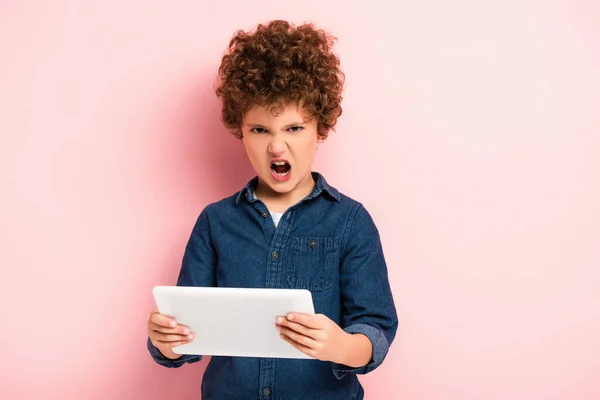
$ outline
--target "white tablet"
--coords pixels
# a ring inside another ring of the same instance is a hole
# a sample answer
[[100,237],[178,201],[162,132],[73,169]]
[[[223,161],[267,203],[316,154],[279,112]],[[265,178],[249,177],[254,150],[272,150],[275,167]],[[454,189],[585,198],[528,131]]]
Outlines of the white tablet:
[[182,354],[282,358],[311,358],[293,347],[282,339],[276,329],[276,316],[286,316],[290,312],[314,314],[314,307],[310,291],[295,289],[262,289],[205,287],[155,286],[153,290],[154,298],[160,313],[174,318],[178,323],[189,327],[194,334],[193,342],[172,348],[175,353]]

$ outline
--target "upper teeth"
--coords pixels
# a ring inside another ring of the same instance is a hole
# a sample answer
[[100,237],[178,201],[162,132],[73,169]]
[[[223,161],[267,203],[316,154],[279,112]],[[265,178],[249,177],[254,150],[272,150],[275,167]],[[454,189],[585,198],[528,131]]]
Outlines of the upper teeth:
[[285,165],[285,162],[284,161],[276,161],[272,163],[275,165],[281,166]]

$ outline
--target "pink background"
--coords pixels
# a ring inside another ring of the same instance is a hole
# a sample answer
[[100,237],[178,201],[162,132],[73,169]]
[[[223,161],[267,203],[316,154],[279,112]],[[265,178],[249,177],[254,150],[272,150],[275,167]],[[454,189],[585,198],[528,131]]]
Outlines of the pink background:
[[63,0],[50,2],[3,1],[0,7],[0,174],[1,182],[0,399],[120,399],[199,398],[200,377],[206,362],[169,371],[153,363],[145,348],[147,314],[153,306],[151,287],[175,282],[184,246],[197,215],[206,204],[237,191],[253,175],[240,144],[222,128],[211,85],[222,54],[234,30],[274,18],[288,18],[294,22],[313,21],[336,34],[348,82],[338,130],[318,152],[315,168],[344,193],[363,201],[380,227],[400,319],[399,333],[384,366],[362,379],[370,399],[476,400],[487,399],[600,400],[600,6],[594,0],[530,1],[400,1],[393,6],[382,1],[105,1],[87,2]]

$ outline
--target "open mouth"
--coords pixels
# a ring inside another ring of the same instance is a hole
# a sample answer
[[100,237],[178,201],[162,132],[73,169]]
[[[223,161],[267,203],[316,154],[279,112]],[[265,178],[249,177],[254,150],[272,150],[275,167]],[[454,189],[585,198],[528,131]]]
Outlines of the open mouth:
[[291,169],[291,167],[289,163],[285,161],[275,161],[271,163],[271,169],[275,175],[282,177],[288,175]]

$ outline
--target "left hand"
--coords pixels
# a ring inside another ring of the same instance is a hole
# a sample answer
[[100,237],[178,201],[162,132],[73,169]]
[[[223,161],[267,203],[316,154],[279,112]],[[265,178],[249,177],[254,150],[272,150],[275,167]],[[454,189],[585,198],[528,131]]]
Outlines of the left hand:
[[312,315],[292,313],[287,315],[287,317],[277,317],[276,327],[280,332],[280,337],[303,353],[309,356],[322,361],[332,361],[340,364],[344,364],[344,359],[347,352],[349,334],[344,331],[333,321],[323,314],[318,314]]

